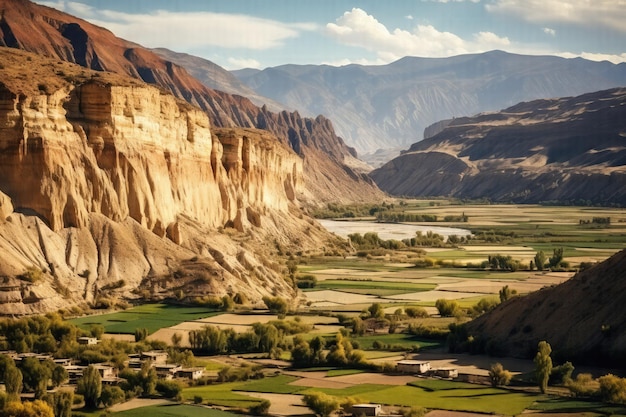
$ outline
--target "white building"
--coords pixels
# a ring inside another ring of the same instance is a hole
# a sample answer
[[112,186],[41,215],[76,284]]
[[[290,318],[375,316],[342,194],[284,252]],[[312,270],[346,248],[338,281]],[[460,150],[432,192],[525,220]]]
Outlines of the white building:
[[431,363],[427,361],[409,360],[402,360],[397,362],[397,370],[400,372],[414,374],[422,374],[430,371],[431,367]]

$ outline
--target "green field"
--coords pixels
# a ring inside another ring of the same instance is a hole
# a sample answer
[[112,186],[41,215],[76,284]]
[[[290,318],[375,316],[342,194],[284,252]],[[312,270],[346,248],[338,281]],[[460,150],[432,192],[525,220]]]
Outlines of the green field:
[[321,290],[325,289],[342,291],[363,294],[383,296],[410,293],[431,290],[435,288],[436,284],[409,283],[405,282],[382,281],[376,280],[365,280],[331,279],[319,281],[314,290]]
[[93,315],[69,320],[73,323],[83,329],[88,330],[94,325],[103,325],[106,333],[125,334],[133,334],[137,328],[146,328],[150,334],[162,328],[173,326],[186,321],[191,321],[220,314],[223,312],[217,312],[213,310],[202,307],[190,307],[162,304],[146,304],[122,311],[113,313],[98,315]]
[[359,348],[365,350],[372,349],[374,342],[377,341],[384,344],[403,348],[408,350],[417,345],[420,349],[437,348],[441,347],[443,342],[435,340],[420,338],[408,334],[398,333],[396,334],[379,334],[355,337],[351,337],[351,339],[357,341],[359,344]]
[[115,416],[124,417],[144,417],[148,416],[153,417],[232,417],[240,415],[237,414],[201,406],[174,404],[167,404],[165,405],[158,405],[138,408],[114,413]]
[[529,407],[532,410],[553,413],[576,413],[577,415],[594,416],[604,415],[619,416],[626,416],[626,406],[612,405],[590,400],[583,400],[572,398],[561,397],[559,398],[546,398],[536,402]]

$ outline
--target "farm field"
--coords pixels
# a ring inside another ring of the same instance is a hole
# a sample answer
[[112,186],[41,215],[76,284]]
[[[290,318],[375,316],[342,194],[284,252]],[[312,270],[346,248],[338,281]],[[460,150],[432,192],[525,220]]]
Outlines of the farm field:
[[216,409],[200,406],[173,403],[157,405],[137,408],[113,413],[115,416],[124,417],[143,417],[147,416],[154,417],[233,417],[238,415],[233,413]]

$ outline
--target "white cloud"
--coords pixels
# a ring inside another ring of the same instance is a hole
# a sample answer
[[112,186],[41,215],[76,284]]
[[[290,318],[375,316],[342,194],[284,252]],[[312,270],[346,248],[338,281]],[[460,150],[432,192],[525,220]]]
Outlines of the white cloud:
[[584,26],[596,26],[607,27],[620,32],[626,32],[626,2],[622,0],[533,0],[495,0],[494,2],[485,5],[486,11],[521,17],[524,20],[535,23],[552,22],[558,22],[574,24]]
[[84,4],[67,1],[39,1],[42,4],[77,15],[97,25],[107,28],[118,36],[149,47],[164,47],[176,50],[187,50],[210,46],[229,48],[242,48],[254,50],[265,50],[282,46],[287,39],[298,37],[302,31],[316,30],[317,26],[312,23],[287,23],[245,15],[204,12],[177,12],[158,10],[149,14],[135,14],[106,10],[100,10]]
[[412,32],[396,28],[391,32],[375,18],[359,8],[355,8],[346,12],[333,23],[327,23],[326,28],[326,33],[341,43],[348,45],[364,48],[371,51],[375,51],[383,61],[390,62],[407,55],[424,56],[448,56],[467,52],[465,48],[465,42],[457,36],[449,32],[442,32],[429,25],[417,25]]
[[412,20],[415,18],[411,15],[408,15],[404,17],[408,20]]
[[544,33],[550,35],[550,36],[554,36],[556,35],[556,31],[554,29],[546,27],[544,27],[543,30]]
[[245,68],[250,68],[261,69],[261,65],[259,61],[253,59],[239,58],[231,57],[227,59],[228,64],[228,70],[233,70]]
[[399,29],[389,30],[373,16],[358,8],[354,8],[350,11],[347,11],[333,23],[327,24],[326,28],[327,34],[343,44],[359,47],[376,52],[378,60],[387,63],[408,55],[424,57],[444,57],[466,53],[483,52],[494,49],[501,49],[510,47],[513,43],[506,37],[501,37],[491,32],[480,32],[473,35],[472,39],[464,39],[450,32],[440,31],[431,25],[417,25],[410,31]]

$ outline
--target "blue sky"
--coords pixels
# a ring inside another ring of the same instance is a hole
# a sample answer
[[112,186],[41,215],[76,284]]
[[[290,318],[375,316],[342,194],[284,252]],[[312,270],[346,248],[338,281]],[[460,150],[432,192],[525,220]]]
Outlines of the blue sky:
[[404,56],[441,57],[499,49],[516,53],[538,55],[580,56],[593,60],[608,60],[615,63],[626,62],[626,0],[315,0],[36,0],[41,4],[59,9],[109,29],[118,36],[152,48],[162,47],[203,57],[229,70],[251,67],[260,69],[289,63],[343,65],[352,63],[378,65],[392,62]]

